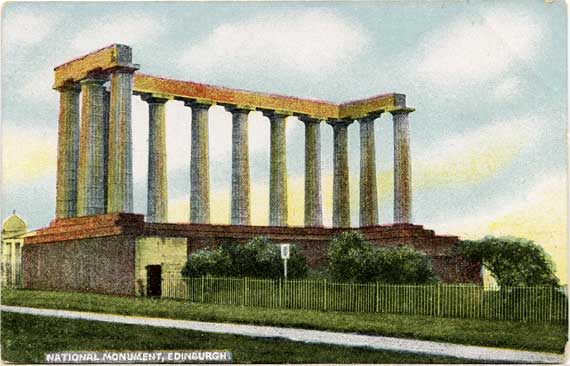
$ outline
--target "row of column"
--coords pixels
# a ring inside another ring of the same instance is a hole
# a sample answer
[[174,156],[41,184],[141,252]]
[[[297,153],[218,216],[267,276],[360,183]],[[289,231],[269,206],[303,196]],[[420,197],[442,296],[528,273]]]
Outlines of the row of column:
[[[69,83],[58,89],[60,93],[60,102],[58,140],[58,162],[56,192],[56,218],[66,218],[116,212],[133,212],[132,144],[131,117],[132,79],[136,67],[122,67],[103,73],[93,73],[78,83]],[[104,84],[110,81],[110,91],[106,90]]]
[[[93,74],[78,83],[68,84],[59,89],[60,99],[56,218],[62,218],[117,212],[133,212],[131,104],[133,68],[120,68],[105,74]],[[147,220],[153,222],[166,222],[168,209],[165,120],[165,104],[170,98],[159,95],[144,95],[143,99],[149,104],[149,140]],[[184,104],[192,109],[192,118],[190,223],[210,223],[208,132],[208,111],[210,104],[187,100]],[[248,148],[248,115],[251,109],[226,107],[232,114],[232,167],[231,224],[248,226],[251,222],[249,153]],[[270,210],[269,225],[286,227],[288,214],[287,195],[286,130],[287,114],[264,110],[271,123],[270,164]],[[411,223],[411,170],[408,115],[413,109],[392,110],[394,125],[394,223]],[[320,120],[307,116],[299,116],[305,127],[305,226],[322,226],[321,160],[320,151]],[[381,113],[375,113],[360,119],[360,226],[376,225],[378,220],[375,153],[374,121]],[[349,169],[347,128],[353,120],[327,120],[334,132],[333,171],[333,227],[350,227]],[[110,92],[103,86],[110,78]]]
[[[167,222],[167,181],[165,123],[165,104],[168,98],[147,95],[142,98],[149,103],[149,148],[147,220],[153,222]],[[208,110],[211,105],[187,100],[184,104],[192,109],[191,142],[191,174],[190,223],[210,223],[208,133]],[[235,225],[251,225],[250,188],[250,174],[248,144],[248,116],[250,109],[228,106],[227,110],[232,114],[232,171],[231,194],[231,223]],[[270,167],[269,226],[286,226],[288,214],[286,144],[286,119],[288,115],[274,111],[262,110],[270,121]],[[392,110],[394,125],[394,223],[411,223],[411,172],[408,115],[414,109]],[[305,226],[317,227],[322,226],[322,211],[320,119],[304,116],[298,116],[305,126]],[[378,112],[359,119],[360,127],[360,227],[378,224],[374,123],[382,112]],[[334,130],[333,177],[333,227],[350,227],[349,165],[347,128],[353,120],[327,120]]]

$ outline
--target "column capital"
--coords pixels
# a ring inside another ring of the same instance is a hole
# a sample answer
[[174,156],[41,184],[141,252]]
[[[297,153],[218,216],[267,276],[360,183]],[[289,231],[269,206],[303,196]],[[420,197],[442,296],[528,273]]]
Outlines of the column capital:
[[380,110],[378,111],[372,112],[367,114],[367,115],[360,118],[357,120],[361,123],[373,122],[374,121],[381,116],[382,113],[384,113],[384,110]]
[[345,128],[347,127],[355,121],[351,119],[329,119],[325,122],[334,128]]
[[101,85],[101,86],[107,81],[104,79],[97,78],[93,78],[89,77],[91,78],[87,78],[80,81],[80,84],[81,86],[86,85]]
[[293,115],[293,113],[287,111],[281,110],[260,109],[259,109],[262,113],[262,114],[270,119],[279,117],[284,118],[286,118]]
[[150,104],[164,104],[173,98],[167,95],[151,93],[141,93],[140,96],[142,100]]
[[193,109],[203,110],[207,110],[215,103],[209,102],[211,101],[199,100],[184,100],[184,105]]
[[390,111],[391,114],[393,115],[404,114],[408,114],[415,111],[415,109],[413,108],[405,107],[407,108],[402,108]]
[[123,73],[132,74],[136,71],[140,69],[140,64],[127,63],[126,64],[122,64],[107,70],[110,73]]
[[60,92],[72,91],[79,92],[81,91],[81,87],[80,83],[76,82],[66,82],[66,83],[58,87],[55,87],[55,91],[56,90]]
[[323,119],[323,118],[307,115],[297,115],[297,118],[302,122],[306,124],[320,124]]
[[249,112],[254,111],[255,111],[255,107],[236,105],[224,105],[222,106],[226,109],[225,110],[231,113],[242,113],[249,114]]

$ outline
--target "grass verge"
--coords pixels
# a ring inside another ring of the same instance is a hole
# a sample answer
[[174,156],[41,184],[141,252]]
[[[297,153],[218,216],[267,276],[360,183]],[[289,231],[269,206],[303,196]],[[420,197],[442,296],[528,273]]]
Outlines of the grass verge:
[[117,324],[55,318],[3,312],[1,316],[2,326],[1,341],[3,353],[2,357],[5,361],[25,363],[38,363],[45,362],[45,353],[65,351],[120,351],[189,350],[227,350],[233,353],[234,362],[239,363],[461,363],[466,361],[458,358],[419,355],[406,353],[379,351],[370,349],[308,344],[277,339],[265,339],[231,335],[204,333],[193,331],[132,325]]
[[241,307],[191,303],[164,299],[137,298],[83,293],[72,293],[26,290],[14,290],[4,289],[2,295],[2,304],[8,305],[96,312],[177,319],[278,326],[311,329],[315,329],[438,341],[463,344],[517,349],[557,353],[562,354],[567,340],[568,325],[564,323],[533,323],[463,319],[371,313],[348,313]]

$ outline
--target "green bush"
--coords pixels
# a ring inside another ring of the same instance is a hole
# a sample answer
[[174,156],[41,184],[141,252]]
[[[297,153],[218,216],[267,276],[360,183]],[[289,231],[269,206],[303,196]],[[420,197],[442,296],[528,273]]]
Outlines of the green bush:
[[392,247],[377,247],[365,241],[361,233],[353,232],[343,232],[331,241],[328,252],[328,273],[333,281],[364,282],[377,282],[398,284],[407,283],[429,283],[435,280],[429,258],[422,253],[406,246]]
[[475,241],[462,241],[458,247],[459,254],[471,260],[479,262],[489,270],[500,286],[534,286],[539,285],[556,286],[560,283],[554,273],[554,264],[542,247],[527,239],[511,237],[497,237],[488,236],[481,240]]
[[[190,255],[185,266],[182,271],[182,276],[193,277],[205,276],[230,277],[277,278],[283,277],[283,262],[280,256],[280,247],[264,237],[256,237],[244,245],[228,242],[222,244],[217,248],[212,250],[202,249]],[[304,278],[308,272],[308,268],[306,260],[296,245],[292,245],[290,251],[290,258],[288,262],[288,278]]]

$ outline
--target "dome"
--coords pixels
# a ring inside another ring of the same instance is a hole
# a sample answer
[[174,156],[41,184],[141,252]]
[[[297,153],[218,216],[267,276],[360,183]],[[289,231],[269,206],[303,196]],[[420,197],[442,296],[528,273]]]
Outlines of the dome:
[[5,220],[2,230],[2,237],[5,238],[17,236],[25,234],[27,231],[27,225],[23,219],[14,213],[9,218]]

